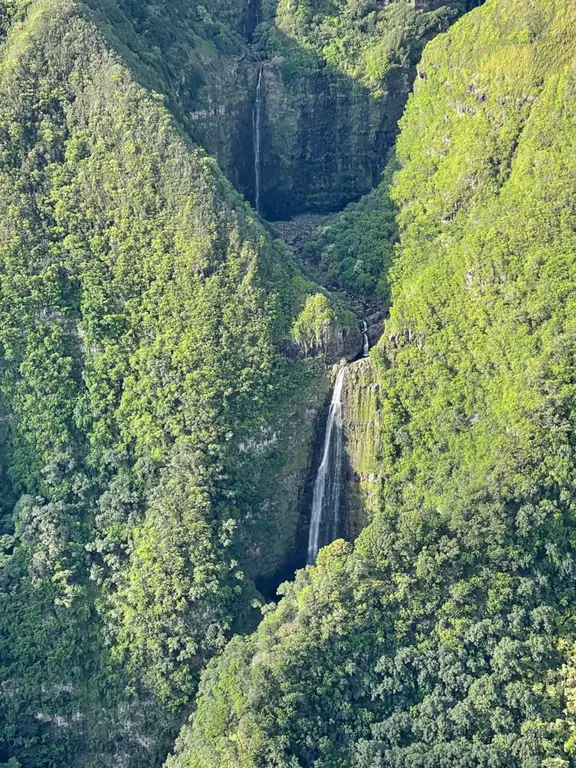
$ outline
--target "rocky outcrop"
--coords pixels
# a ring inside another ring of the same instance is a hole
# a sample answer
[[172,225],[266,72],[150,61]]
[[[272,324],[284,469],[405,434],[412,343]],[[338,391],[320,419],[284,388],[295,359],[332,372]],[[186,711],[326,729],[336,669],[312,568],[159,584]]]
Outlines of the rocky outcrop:
[[332,365],[337,363],[344,359],[348,361],[352,361],[358,358],[362,352],[363,340],[362,334],[358,327],[348,327],[338,328],[331,324],[327,324],[324,336],[324,347],[327,363]]
[[368,330],[368,334],[370,343],[370,346],[375,346],[383,333],[385,320],[387,316],[387,311],[383,309],[369,315],[365,318]]
[[328,318],[322,322],[319,328],[312,329],[307,333],[302,335],[296,340],[285,339],[281,348],[286,356],[293,359],[300,357],[321,359],[327,366],[333,366],[344,360],[348,362],[354,361],[362,354],[363,344],[363,337],[352,313],[353,322],[345,324],[332,318]]

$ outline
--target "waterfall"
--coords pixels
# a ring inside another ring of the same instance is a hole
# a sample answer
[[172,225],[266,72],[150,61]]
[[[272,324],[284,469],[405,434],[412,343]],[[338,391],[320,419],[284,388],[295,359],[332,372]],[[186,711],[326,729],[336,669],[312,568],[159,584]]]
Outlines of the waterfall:
[[361,329],[363,337],[363,356],[368,357],[369,355],[370,345],[368,333],[368,327],[366,321],[362,321],[361,325]]
[[322,460],[316,476],[314,488],[308,545],[307,564],[314,564],[319,549],[337,538],[339,533],[341,496],[341,486],[343,463],[343,433],[341,396],[346,368],[343,366],[338,373],[333,392],[325,433]]
[[253,113],[253,137],[254,159],[255,187],[255,207],[257,212],[261,213],[260,199],[261,197],[261,138],[262,126],[262,87],[263,65],[259,67],[258,74],[255,103]]

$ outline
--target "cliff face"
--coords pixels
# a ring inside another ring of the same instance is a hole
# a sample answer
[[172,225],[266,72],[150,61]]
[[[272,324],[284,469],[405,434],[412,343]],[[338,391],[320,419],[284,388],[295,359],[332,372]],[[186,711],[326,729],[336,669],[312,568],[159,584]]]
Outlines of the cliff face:
[[127,29],[139,29],[131,16],[119,45],[124,48],[127,37],[138,41],[130,46],[139,50],[138,67],[145,84],[161,91],[189,134],[215,157],[231,182],[254,204],[256,196],[254,113],[258,76],[262,69],[261,211],[268,220],[284,219],[306,211],[333,212],[377,186],[415,75],[415,66],[425,42],[449,26],[464,9],[464,3],[454,0],[443,3],[426,0],[416,5],[393,1],[378,9],[346,2],[337,9],[318,3],[298,3],[228,0],[206,10],[203,6],[180,8],[180,18],[187,19],[189,54],[183,64],[163,70],[176,54],[150,21],[151,12],[143,13],[148,25],[148,46]]
[[[310,379],[307,388],[299,390],[293,402],[288,403],[283,415],[285,422],[268,442],[251,446],[251,454],[246,465],[252,473],[260,471],[262,480],[262,499],[268,510],[267,519],[275,521],[275,530],[262,531],[261,542],[254,554],[257,565],[257,583],[268,597],[273,597],[278,584],[291,577],[296,569],[304,566],[310,522],[310,513],[317,472],[322,458],[327,419],[335,378],[340,365],[333,365],[330,375],[326,374],[326,357],[321,357],[313,364],[309,362]],[[344,437],[344,462],[342,480],[342,517],[340,535],[353,541],[371,521],[381,506],[381,435],[379,429],[381,418],[381,393],[370,358],[363,358],[347,365],[342,390],[342,422]],[[262,460],[266,469],[256,469]],[[302,407],[303,391],[306,399],[306,407]]]
[[428,0],[415,4],[392,2],[380,5],[344,1],[335,5],[316,1],[296,2],[279,1],[262,5],[262,20],[254,37],[253,52],[267,61],[265,83],[265,129],[262,147],[262,185],[263,213],[267,218],[282,219],[305,211],[332,212],[365,194],[378,183],[415,75],[415,67],[425,42],[450,25],[465,8],[465,4],[456,0],[440,3]]
[[294,83],[288,83],[281,63],[273,60],[263,62],[221,59],[219,75],[209,81],[200,92],[198,105],[187,113],[191,135],[216,158],[230,180],[254,205],[256,196],[255,185],[254,109],[259,68],[262,68],[262,90],[261,213],[269,220],[281,220],[306,211],[326,212],[338,210],[352,200],[361,197],[378,183],[413,80],[406,72],[394,75],[387,96],[375,96],[366,88],[352,79],[335,72],[325,71],[302,75]]
[[[351,78],[329,70],[306,74],[292,84],[287,84],[282,66],[271,63],[264,66],[264,124],[262,154],[262,211],[265,217],[272,220],[282,219],[304,211],[324,212],[337,210],[366,193],[377,184],[411,85],[411,78],[407,72],[400,72],[390,78],[390,87],[385,95],[375,95]],[[251,198],[253,194],[251,184],[246,191]],[[242,162],[239,156],[233,166]]]
[[343,534],[347,540],[354,540],[362,530],[373,518],[379,507],[380,501],[379,491],[381,484],[381,443],[379,429],[381,421],[381,393],[370,359],[364,358],[348,366],[342,394],[343,404],[343,424],[345,439],[346,474],[345,493],[346,522]]
[[262,508],[256,516],[249,512],[243,523],[244,527],[243,537],[246,543],[247,569],[267,594],[274,595],[274,588],[269,586],[290,577],[296,567],[301,567],[300,550],[306,552],[302,540],[306,533],[302,528],[302,511],[305,506],[305,487],[310,474],[315,443],[323,438],[317,434],[319,417],[330,390],[330,380],[326,373],[324,358],[307,362],[307,372],[263,431],[261,437],[239,445],[241,468],[247,476],[255,479],[256,489],[254,506]]

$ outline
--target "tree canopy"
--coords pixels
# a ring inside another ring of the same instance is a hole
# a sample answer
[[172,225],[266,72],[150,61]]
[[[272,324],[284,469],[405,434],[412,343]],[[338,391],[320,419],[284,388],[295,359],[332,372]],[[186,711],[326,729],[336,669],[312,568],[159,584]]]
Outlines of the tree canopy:
[[233,766],[437,768],[441,766],[566,767],[574,763],[572,650],[574,639],[574,395],[574,259],[576,254],[574,88],[575,10],[570,2],[489,0],[427,46],[397,144],[398,169],[387,193],[398,209],[399,242],[390,272],[391,314],[381,341],[371,355],[382,391],[378,418],[382,444],[380,511],[353,548],[339,541],[322,551],[317,566],[300,574],[251,638],[234,640],[204,674],[195,712],[169,765],[188,768]]

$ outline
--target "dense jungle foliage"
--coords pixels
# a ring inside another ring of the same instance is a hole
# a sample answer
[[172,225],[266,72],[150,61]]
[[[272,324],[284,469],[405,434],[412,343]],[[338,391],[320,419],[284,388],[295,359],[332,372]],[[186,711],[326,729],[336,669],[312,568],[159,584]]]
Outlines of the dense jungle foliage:
[[[253,0],[0,0],[0,768],[158,768],[248,768],[568,768],[576,764],[575,438],[576,11],[571,0],[530,0],[444,1]],[[382,177],[380,186],[323,224],[303,250],[330,284],[392,306],[383,337],[370,356],[379,387],[371,424],[378,455],[376,516],[355,544],[336,541],[282,589],[279,605],[266,606],[255,585],[284,569],[295,541],[315,419],[327,391],[326,362],[334,364],[357,329],[356,317],[308,280],[230,183],[251,193],[254,85],[264,66],[263,147],[263,194],[310,208],[336,208]],[[467,14],[425,49],[394,154],[388,152],[424,44]]]
[[[282,0],[275,2],[263,0],[264,18],[272,13],[275,24],[271,30],[264,23],[262,32],[271,36],[262,38],[279,54],[288,54],[287,65],[294,75],[310,75],[310,63],[315,62],[317,67],[330,66],[363,83],[375,93],[382,93],[387,83],[387,76],[393,70],[405,70],[407,62],[416,63],[427,40],[475,3],[464,0],[448,0],[441,2],[426,0],[420,3],[402,2],[377,3],[370,0]],[[289,54],[294,51],[294,41],[298,42],[302,58],[298,60]],[[284,50],[282,46],[283,40],[288,47]]]
[[[196,685],[200,668],[232,633],[255,627],[253,577],[281,558],[293,532],[274,506],[269,484],[289,459],[286,447],[295,404],[318,374],[281,350],[318,330],[300,315],[318,290],[301,277],[279,243],[273,242],[209,157],[181,137],[160,97],[145,91],[107,45],[89,8],[68,0],[1,3],[0,94],[0,424],[1,434],[0,763],[12,766],[139,766],[160,764]],[[324,330],[336,315],[322,294]]]
[[333,215],[313,232],[302,247],[302,257],[317,270],[327,284],[361,296],[374,297],[384,302],[390,301],[390,288],[388,278],[393,259],[397,237],[396,208],[390,197],[390,184],[396,165],[392,160],[386,169],[382,183],[358,202],[350,204],[344,211]]
[[575,381],[576,135],[576,7],[568,0],[489,0],[426,48],[397,144],[398,170],[388,194],[398,209],[399,246],[390,274],[392,310],[382,341],[371,355],[381,386],[381,510],[353,547],[339,540],[321,552],[316,567],[300,571],[252,637],[235,638],[203,674],[196,712],[183,732],[169,768],[255,768],[259,766],[334,768],[564,768],[576,764],[574,692],[576,485],[574,451]]

